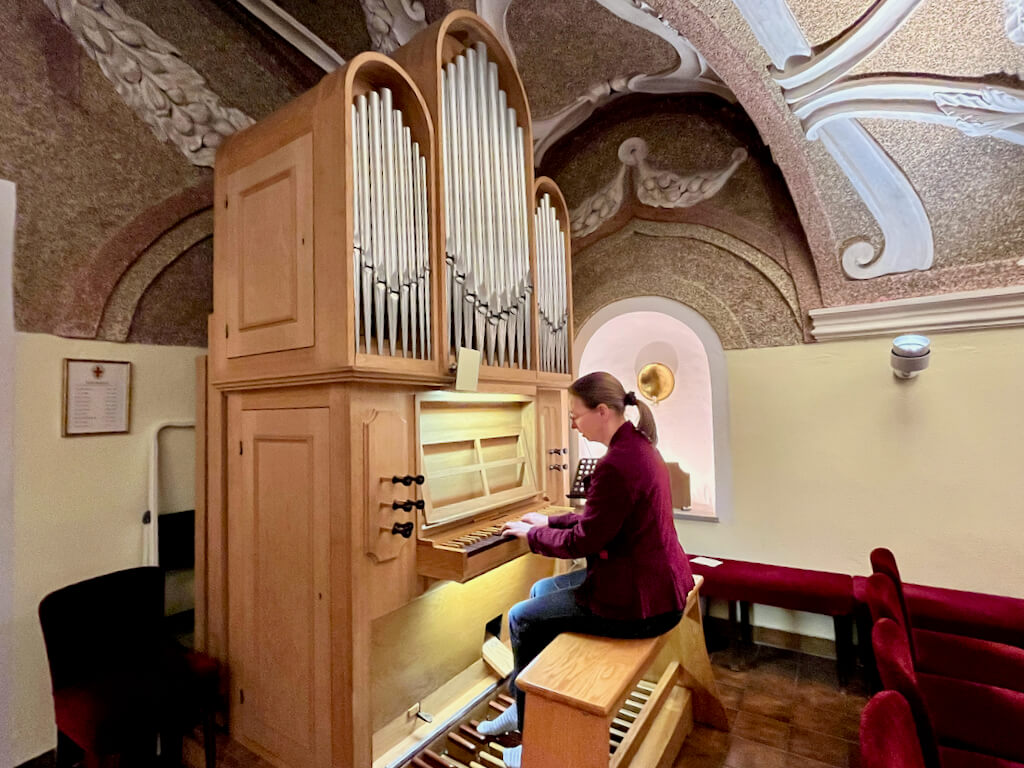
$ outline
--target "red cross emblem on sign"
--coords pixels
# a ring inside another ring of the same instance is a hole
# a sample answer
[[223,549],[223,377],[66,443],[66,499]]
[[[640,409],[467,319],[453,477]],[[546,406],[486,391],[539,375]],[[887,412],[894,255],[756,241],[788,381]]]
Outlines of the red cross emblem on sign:
[[104,372],[104,368],[100,365],[96,365],[92,370],[94,377],[98,379],[102,377]]

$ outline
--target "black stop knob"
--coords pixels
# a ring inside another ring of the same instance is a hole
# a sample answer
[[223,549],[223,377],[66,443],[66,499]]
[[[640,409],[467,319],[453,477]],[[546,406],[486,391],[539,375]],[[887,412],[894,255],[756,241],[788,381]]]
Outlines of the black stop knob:
[[391,530],[392,535],[400,535],[404,538],[410,538],[413,530],[413,522],[401,523],[395,522]]
[[407,486],[414,484],[421,485],[425,482],[425,477],[422,475],[418,475],[414,476],[409,474],[402,476],[394,475],[390,481],[394,484],[401,484]]

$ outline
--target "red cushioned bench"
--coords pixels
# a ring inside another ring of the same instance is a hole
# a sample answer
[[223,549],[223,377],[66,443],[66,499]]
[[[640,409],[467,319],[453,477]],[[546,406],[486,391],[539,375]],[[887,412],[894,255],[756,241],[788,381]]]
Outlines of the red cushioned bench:
[[1010,597],[905,583],[904,592],[912,623],[916,628],[967,636],[1024,648],[1024,600]]
[[[911,623],[915,628],[969,637],[1024,648],[1024,599],[915,584],[904,582],[903,588]],[[854,579],[855,598],[859,604],[866,604],[865,593],[867,578],[857,575]]]
[[840,684],[846,686],[852,664],[854,612],[856,604],[853,591],[853,580],[850,575],[735,560],[714,559],[721,561],[721,565],[712,566],[691,562],[693,572],[704,577],[703,596],[726,600],[730,607],[730,619],[735,621],[737,602],[740,608],[740,626],[746,637],[750,636],[749,607],[751,603],[833,616],[836,639],[837,668]]
[[[914,584],[903,582],[903,589],[911,624],[917,632],[943,633],[1013,646],[1024,649],[1024,599]],[[867,609],[866,577],[858,576],[854,578],[854,597],[860,605],[857,612],[858,637],[870,637],[871,617]],[[869,670],[875,668],[868,644],[862,646],[865,667]]]

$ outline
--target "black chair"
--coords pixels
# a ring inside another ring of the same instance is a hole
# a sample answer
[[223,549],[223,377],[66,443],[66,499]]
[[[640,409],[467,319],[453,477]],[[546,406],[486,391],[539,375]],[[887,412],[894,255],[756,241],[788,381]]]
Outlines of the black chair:
[[57,768],[71,768],[81,752],[86,768],[104,765],[112,756],[119,756],[119,766],[152,766],[155,761],[159,736],[162,765],[175,768],[181,765],[182,736],[196,707],[203,709],[207,768],[215,767],[215,741],[213,722],[217,685],[217,664],[210,658],[186,650],[168,640],[164,630],[164,576],[159,567],[139,567],[100,576],[56,590],[40,602],[39,613],[51,674],[58,737]]

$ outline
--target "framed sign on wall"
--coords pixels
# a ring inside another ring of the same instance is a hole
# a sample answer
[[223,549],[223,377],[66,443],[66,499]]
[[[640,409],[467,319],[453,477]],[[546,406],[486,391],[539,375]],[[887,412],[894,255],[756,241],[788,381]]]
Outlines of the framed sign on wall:
[[62,436],[74,436],[121,433],[129,433],[130,426],[131,362],[120,361],[73,359],[65,358],[63,376],[63,403]]

